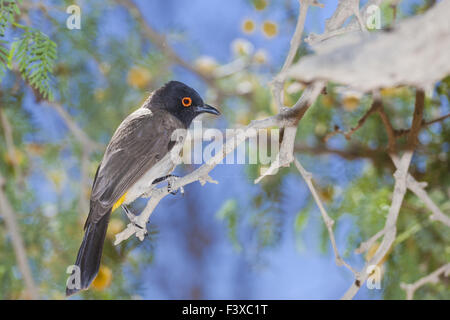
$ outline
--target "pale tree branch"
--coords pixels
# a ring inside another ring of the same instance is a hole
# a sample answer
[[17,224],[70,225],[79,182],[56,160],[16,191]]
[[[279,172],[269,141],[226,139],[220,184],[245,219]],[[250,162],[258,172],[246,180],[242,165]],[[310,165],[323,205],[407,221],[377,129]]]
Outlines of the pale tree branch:
[[[367,280],[369,267],[374,265],[378,265],[388,252],[395,240],[396,236],[396,224],[402,203],[407,189],[406,186],[406,179],[408,170],[412,157],[413,152],[409,150],[405,152],[400,161],[400,165],[394,175],[395,181],[394,190],[391,204],[383,231],[382,230],[383,239],[375,254],[365,265],[359,274],[359,278],[354,282],[341,299],[352,299],[359,290],[362,284]],[[381,234],[377,234],[378,238],[381,237]]]
[[[443,121],[448,118],[450,117],[450,114],[446,114],[446,115],[439,117],[429,121],[423,121],[422,123],[422,127],[427,127],[433,124]],[[398,129],[400,130],[395,130],[395,135],[396,137],[400,137],[409,133],[410,129]]]
[[335,130],[329,133],[324,137],[324,141],[326,141],[337,134],[342,134],[348,140],[350,140],[352,135],[359,129],[364,125],[369,116],[375,112],[380,108],[381,102],[378,98],[375,98],[374,101],[368,111],[361,117],[356,126],[352,128],[345,132],[341,130],[340,130],[338,126],[335,127]]
[[395,131],[389,118],[384,109],[384,106],[382,105],[377,110],[385,128],[388,138],[388,153],[391,154],[395,154],[396,150],[396,136]]
[[426,206],[432,213],[430,217],[431,220],[435,220],[441,222],[450,228],[450,218],[442,212],[439,208],[433,201],[425,190],[424,190],[426,183],[420,183],[416,181],[413,177],[409,175],[407,181],[408,187]]
[[26,249],[21,235],[19,226],[16,218],[17,214],[14,212],[13,208],[8,199],[4,190],[5,184],[5,178],[0,174],[0,213],[4,220],[6,229],[10,235],[19,270],[23,278],[29,299],[39,299],[38,290],[34,281],[29,263],[27,257]]
[[[290,68],[293,62],[301,43],[301,39],[303,31],[307,13],[309,6],[317,6],[322,7],[324,6],[316,1],[318,0],[299,0],[300,4],[299,13],[295,30],[290,42],[290,47],[287,56],[280,72],[280,74],[287,71],[288,68]],[[284,106],[283,95],[284,79],[280,79],[277,75],[272,82],[272,93],[279,112],[280,112]]]
[[298,123],[312,104],[313,104],[324,87],[324,82],[317,82],[307,87],[298,101],[292,108],[286,108],[279,114],[285,114],[285,120],[287,120],[283,126],[285,129],[281,145],[280,150],[275,159],[270,166],[260,177],[255,180],[255,183],[259,183],[266,176],[275,174],[280,167],[288,167],[294,159],[293,155]]
[[316,54],[307,56],[295,64],[287,71],[285,76],[294,78],[306,84],[314,80],[329,81],[349,86],[351,89],[363,92],[367,92],[383,88],[404,85],[425,89],[431,87],[450,73],[450,61],[442,52],[450,52],[450,31],[447,14],[450,10],[450,1],[440,1],[423,14],[406,19],[397,24],[393,30],[388,32],[354,33],[336,39],[330,40],[320,46]]
[[83,146],[84,150],[88,153],[98,151],[103,149],[102,145],[92,140],[76,123],[70,114],[66,111],[62,105],[57,102],[51,101],[47,101],[47,104],[57,112],[64,121],[67,126],[69,130],[78,142]]
[[13,166],[14,170],[14,172],[21,182],[22,182],[21,172],[20,165],[17,160],[16,153],[16,148],[14,144],[13,137],[13,132],[11,124],[3,108],[0,108],[0,119],[4,134],[5,138],[7,152],[9,159],[11,162]]
[[[341,299],[352,299],[359,290],[362,284],[367,280],[369,267],[375,265],[379,265],[382,260],[388,253],[396,238],[397,230],[396,226],[398,217],[407,188],[407,183],[408,171],[413,155],[414,150],[418,143],[418,135],[420,131],[423,117],[424,103],[424,92],[421,90],[416,90],[416,98],[411,130],[408,136],[408,143],[409,149],[402,155],[400,159],[393,161],[396,163],[397,169],[394,175],[395,181],[393,194],[391,203],[383,230],[376,234],[370,241],[374,242],[373,239],[383,237],[380,245],[377,249],[374,255],[365,265],[359,275],[361,277],[355,281]],[[397,155],[391,154],[392,159],[398,159]]]
[[436,270],[430,274],[422,278],[411,284],[401,283],[400,286],[406,292],[406,296],[407,300],[413,300],[416,290],[428,283],[435,283],[439,282],[439,278],[442,274],[443,275],[447,278],[450,274],[450,263],[447,263]]
[[386,231],[386,229],[384,228],[376,233],[376,234],[364,242],[362,242],[358,248],[355,251],[356,254],[360,254],[365,252],[371,248],[376,241],[380,238],[385,235]]
[[[314,47],[328,39],[348,33],[366,29],[364,22],[367,20],[369,13],[367,9],[372,5],[379,6],[383,0],[369,0],[361,9],[357,15],[354,15],[359,6],[359,1],[354,1],[340,0],[337,8],[331,18],[326,21],[325,30],[323,34],[317,34],[311,33],[304,41]],[[343,26],[346,20],[352,16],[356,16],[356,22],[354,18],[347,26]]]
[[[430,219],[433,221],[439,221],[449,227],[450,227],[450,218],[442,212],[439,208],[434,202],[425,190],[424,190],[427,185],[427,182],[419,182],[414,179],[409,173],[407,179],[407,186],[425,205],[431,212]],[[398,160],[396,157],[392,157],[393,162],[395,166],[398,166]]]
[[334,236],[333,227],[335,221],[328,215],[316,189],[312,181],[312,174],[304,169],[303,167],[297,159],[294,159],[294,163],[307,185],[320,211],[328,232],[335,256],[336,265],[341,266],[343,265],[352,272],[356,279],[358,276],[357,272],[340,256],[339,251],[337,247],[336,241]]

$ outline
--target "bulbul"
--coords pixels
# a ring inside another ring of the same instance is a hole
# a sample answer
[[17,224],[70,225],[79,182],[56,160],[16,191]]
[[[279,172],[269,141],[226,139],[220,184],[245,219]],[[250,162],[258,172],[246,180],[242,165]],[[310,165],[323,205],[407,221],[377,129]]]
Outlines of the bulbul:
[[186,131],[176,129],[187,129],[195,117],[202,113],[221,114],[216,108],[204,103],[199,94],[192,88],[178,81],[170,81],[154,92],[150,96],[139,109],[132,113],[120,124],[110,141],[95,175],[90,200],[90,211],[84,226],[85,234],[77,255],[75,265],[79,267],[80,275],[80,287],[67,286],[66,291],[67,297],[83,289],[87,289],[96,276],[99,269],[105,237],[111,212],[122,205],[128,204],[150,191],[154,184],[169,176],[176,166],[174,152],[180,154]]

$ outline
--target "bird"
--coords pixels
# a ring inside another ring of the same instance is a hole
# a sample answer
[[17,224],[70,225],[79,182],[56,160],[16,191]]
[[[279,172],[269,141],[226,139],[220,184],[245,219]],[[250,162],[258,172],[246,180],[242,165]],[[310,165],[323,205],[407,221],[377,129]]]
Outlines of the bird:
[[158,183],[169,177],[177,164],[173,155],[180,154],[186,134],[186,130],[197,115],[205,113],[220,115],[219,110],[203,102],[202,98],[194,89],[179,81],[170,81],[151,93],[141,107],[126,117],[117,128],[106,148],[105,152],[95,174],[90,197],[90,206],[89,213],[84,226],[84,236],[78,252],[75,264],[79,269],[79,285],[75,286],[67,284],[66,289],[66,296],[72,295],[82,290],[87,290],[99,271],[105,237],[111,213],[119,207],[123,208],[148,192]]

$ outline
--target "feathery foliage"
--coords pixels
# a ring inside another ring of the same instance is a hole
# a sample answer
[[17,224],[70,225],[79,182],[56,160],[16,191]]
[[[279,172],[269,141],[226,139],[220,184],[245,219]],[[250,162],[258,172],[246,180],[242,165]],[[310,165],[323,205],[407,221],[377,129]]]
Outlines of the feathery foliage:
[[[17,62],[19,70],[23,79],[29,83],[33,88],[37,90],[42,97],[52,100],[53,96],[50,84],[50,79],[57,56],[57,45],[44,33],[32,27],[24,26],[17,22],[15,17],[20,14],[19,5],[22,1],[10,1],[0,0],[0,37],[4,38],[6,30],[11,25],[24,31],[20,38],[12,40],[10,43],[5,39],[0,39],[0,80],[4,75],[7,68],[13,69],[13,62]],[[8,50],[8,43],[11,46]]]
[[53,99],[53,96],[50,85],[50,78],[57,55],[57,46],[48,36],[41,32],[36,30],[27,28],[21,39],[13,42],[10,55],[16,59],[18,66],[23,78],[45,98]]

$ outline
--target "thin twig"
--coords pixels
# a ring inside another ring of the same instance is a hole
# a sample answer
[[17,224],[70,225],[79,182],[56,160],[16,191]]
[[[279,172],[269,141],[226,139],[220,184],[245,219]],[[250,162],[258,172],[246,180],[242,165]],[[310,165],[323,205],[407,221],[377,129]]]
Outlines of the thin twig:
[[[299,48],[301,43],[301,39],[303,31],[307,13],[309,6],[319,6],[323,7],[323,5],[319,3],[315,0],[300,0],[299,13],[295,30],[290,42],[290,47],[286,58],[279,74],[284,73],[292,64]],[[272,83],[272,93],[279,112],[280,112],[284,106],[283,96],[282,93],[285,81],[276,76]]]
[[102,145],[90,139],[90,138],[76,123],[68,112],[64,109],[62,105],[57,102],[53,101],[47,101],[47,104],[57,112],[61,117],[64,121],[70,131],[73,135],[83,146],[83,147],[88,153],[104,149]]
[[[450,117],[450,113],[445,115],[429,121],[427,122],[422,121],[422,128],[425,127],[427,127],[435,123],[440,122]],[[396,137],[400,137],[404,135],[409,134],[410,130],[411,129],[398,129],[400,130],[395,130],[395,133]]]
[[19,226],[16,218],[17,214],[14,212],[13,208],[8,199],[4,190],[5,184],[5,178],[0,174],[0,213],[3,217],[5,222],[6,228],[11,238],[11,239],[19,270],[22,275],[29,298],[34,300],[39,299],[38,290],[34,281],[28,260],[25,246],[21,235]]
[[377,110],[380,117],[384,125],[388,138],[388,153],[393,155],[396,151],[396,137],[395,130],[394,130],[389,118],[384,109],[384,106],[380,106]]
[[443,275],[447,277],[450,275],[450,263],[447,263],[430,274],[422,278],[411,284],[402,283],[401,282],[400,287],[405,290],[407,298],[407,300],[412,300],[414,297],[415,291],[424,285],[428,283],[437,283],[439,280],[439,276]]
[[5,138],[7,152],[9,159],[13,166],[15,175],[20,179],[17,180],[22,181],[20,165],[17,160],[16,153],[16,148],[14,144],[13,137],[13,132],[11,124],[5,113],[4,109],[0,107],[0,120],[2,125]]
[[368,118],[372,113],[376,112],[381,105],[381,101],[378,99],[374,99],[374,100],[370,108],[363,116],[358,122],[357,126],[356,126],[352,128],[348,131],[344,133],[345,138],[348,140],[350,140],[351,136],[359,129],[362,127]]
[[[419,89],[416,95],[416,99],[411,130],[408,138],[409,150],[405,151],[401,158],[395,161],[397,169],[394,174],[395,182],[391,205],[387,216],[383,234],[383,238],[373,257],[365,264],[360,274],[360,278],[355,281],[345,293],[342,299],[352,299],[359,290],[362,284],[367,280],[369,267],[373,265],[379,265],[380,261],[385,257],[395,240],[397,231],[396,226],[398,217],[407,188],[407,183],[408,171],[412,158],[414,150],[418,143],[418,134],[419,134],[423,117],[424,101],[424,97]],[[397,155],[391,154],[394,159],[397,159]],[[383,110],[381,106],[378,110]]]
[[352,135],[359,129],[362,127],[370,115],[375,112],[379,109],[381,105],[381,101],[377,98],[376,98],[367,112],[361,117],[356,126],[345,132],[340,129],[337,125],[334,127],[334,131],[330,132],[322,139],[326,142],[327,141],[332,137],[338,134],[342,134],[348,140],[350,140]]
[[312,174],[304,169],[300,162],[296,159],[294,159],[294,163],[301,175],[305,181],[320,211],[328,232],[335,256],[336,265],[341,266],[343,265],[351,271],[356,278],[358,278],[358,273],[340,256],[339,252],[334,235],[333,229],[334,221],[327,213],[321,200],[318,193],[315,188],[312,181]]

